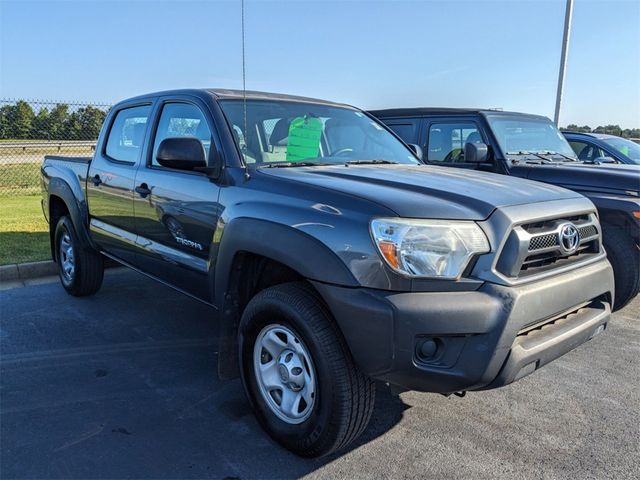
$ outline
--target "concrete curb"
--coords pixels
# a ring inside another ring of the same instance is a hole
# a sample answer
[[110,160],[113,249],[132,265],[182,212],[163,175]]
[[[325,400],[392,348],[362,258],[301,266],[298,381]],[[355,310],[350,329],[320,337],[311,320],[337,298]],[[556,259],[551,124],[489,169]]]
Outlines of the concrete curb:
[[33,262],[0,266],[0,283],[9,282],[18,282],[43,277],[57,275],[57,265],[51,260],[45,261]]

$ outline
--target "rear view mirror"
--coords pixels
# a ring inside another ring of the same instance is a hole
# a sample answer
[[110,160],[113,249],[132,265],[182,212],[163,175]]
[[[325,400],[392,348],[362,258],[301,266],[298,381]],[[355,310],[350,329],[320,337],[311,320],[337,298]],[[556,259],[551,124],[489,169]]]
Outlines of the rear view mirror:
[[487,161],[488,155],[488,146],[483,143],[466,143],[464,147],[464,161],[467,163],[483,163]]
[[194,137],[175,137],[165,139],[160,143],[156,157],[158,163],[164,167],[182,170],[192,170],[207,167],[205,150],[201,141]]
[[423,160],[423,153],[422,149],[419,145],[415,144],[408,144],[408,146],[414,153],[419,160]]

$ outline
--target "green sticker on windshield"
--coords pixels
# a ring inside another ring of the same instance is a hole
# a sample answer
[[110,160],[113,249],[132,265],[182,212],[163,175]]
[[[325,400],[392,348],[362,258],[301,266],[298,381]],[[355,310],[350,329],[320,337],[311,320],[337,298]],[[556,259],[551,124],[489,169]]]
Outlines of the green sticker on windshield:
[[317,158],[319,153],[320,143],[323,125],[320,119],[313,117],[296,117],[290,122],[286,156],[286,160],[292,162],[301,161],[312,158]]

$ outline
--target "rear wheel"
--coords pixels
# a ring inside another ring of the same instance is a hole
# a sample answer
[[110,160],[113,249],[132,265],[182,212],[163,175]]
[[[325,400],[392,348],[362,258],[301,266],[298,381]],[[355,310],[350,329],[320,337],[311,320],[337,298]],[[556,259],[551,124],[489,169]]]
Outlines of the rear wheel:
[[303,283],[289,283],[265,289],[250,301],[243,314],[240,327],[240,353],[243,384],[259,422],[271,437],[288,449],[301,456],[314,457],[328,454],[349,444],[366,428],[372,412],[375,395],[374,384],[355,366],[345,342],[330,313],[315,291]]
[[614,311],[621,309],[634,297],[638,294],[640,287],[640,252],[639,247],[634,241],[629,234],[619,227],[611,225],[603,225],[603,243],[606,250],[608,258],[614,270],[615,288]]
[[55,249],[59,275],[62,285],[69,294],[76,296],[87,296],[96,293],[102,285],[104,266],[103,257],[88,247],[84,247],[79,241],[77,234],[69,217],[64,216],[59,219],[55,232]]

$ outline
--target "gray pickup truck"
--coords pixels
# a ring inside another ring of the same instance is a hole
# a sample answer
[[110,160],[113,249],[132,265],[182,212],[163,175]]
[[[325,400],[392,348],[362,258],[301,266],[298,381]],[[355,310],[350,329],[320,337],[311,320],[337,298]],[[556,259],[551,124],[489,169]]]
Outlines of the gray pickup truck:
[[365,428],[373,410],[376,379],[398,388],[447,394],[501,387],[535,371],[606,329],[613,295],[613,275],[601,243],[601,230],[593,203],[579,194],[556,186],[487,173],[449,169],[425,165],[389,129],[365,113],[351,106],[291,96],[223,90],[182,90],[145,95],[118,103],[107,115],[93,158],[46,157],[42,167],[43,209],[50,226],[52,251],[64,289],[76,296],[95,294],[101,286],[105,256],[211,305],[213,317],[220,325],[218,370],[222,378],[240,377],[260,424],[278,443],[303,456],[322,456],[350,444]]

